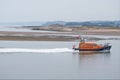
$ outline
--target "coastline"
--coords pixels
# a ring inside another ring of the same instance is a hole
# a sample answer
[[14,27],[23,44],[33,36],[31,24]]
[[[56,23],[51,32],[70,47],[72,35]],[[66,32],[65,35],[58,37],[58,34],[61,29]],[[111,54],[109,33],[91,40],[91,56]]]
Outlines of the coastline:
[[[90,29],[92,30],[81,30],[74,32],[76,31],[70,32],[57,32],[53,33],[49,32],[19,32],[15,31],[17,32],[11,31],[0,31],[0,40],[6,40],[21,41],[74,41],[79,40],[74,36],[77,35],[96,35],[101,36],[99,35],[104,36],[120,36],[120,32],[119,28],[117,31],[117,29],[113,30],[115,29],[106,30],[100,29],[102,30],[98,29],[100,30],[94,29]],[[91,37],[87,37],[89,41],[90,40],[104,40],[104,38]]]

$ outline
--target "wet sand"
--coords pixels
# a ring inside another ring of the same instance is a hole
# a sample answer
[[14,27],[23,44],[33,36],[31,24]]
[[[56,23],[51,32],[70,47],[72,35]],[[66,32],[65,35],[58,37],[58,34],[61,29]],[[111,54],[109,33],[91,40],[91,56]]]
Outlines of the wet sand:
[[[98,29],[98,30],[96,29],[94,30],[94,29],[93,30],[80,30],[78,33],[81,33],[81,35],[106,35],[106,36],[120,36],[120,30],[119,29],[118,30],[115,30],[113,29],[112,31],[111,29],[105,30],[103,29],[100,30]],[[77,33],[77,32],[76,33]]]
[[70,37],[69,38],[61,37],[57,36],[59,37],[52,37],[54,38],[46,36],[36,37],[32,36],[34,37],[31,37],[27,36],[29,37],[24,36],[26,37],[22,36],[0,36],[0,40],[9,40],[22,41],[73,41],[77,39]]
[[[82,30],[70,32],[61,33],[63,32],[59,33],[61,32],[56,33],[58,32],[53,33],[47,32],[20,32],[6,31],[0,31],[0,40],[18,40],[22,41],[20,40],[25,41],[73,41],[78,39],[76,37],[68,36],[71,35],[99,35],[114,36],[120,36],[120,30],[118,29],[119,30],[115,29],[105,29],[107,30],[101,29],[92,29],[88,30]],[[60,36],[61,35],[69,35],[67,36]],[[58,35],[56,34],[59,34],[59,37]]]

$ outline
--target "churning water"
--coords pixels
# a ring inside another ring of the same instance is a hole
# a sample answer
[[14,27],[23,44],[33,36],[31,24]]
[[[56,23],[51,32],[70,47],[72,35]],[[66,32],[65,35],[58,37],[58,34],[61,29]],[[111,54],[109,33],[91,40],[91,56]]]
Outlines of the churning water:
[[31,49],[17,48],[2,48],[4,49],[0,49],[0,52],[25,52],[23,53],[27,52],[38,53],[62,53],[69,52],[73,52],[73,50],[68,48],[61,48],[47,49]]

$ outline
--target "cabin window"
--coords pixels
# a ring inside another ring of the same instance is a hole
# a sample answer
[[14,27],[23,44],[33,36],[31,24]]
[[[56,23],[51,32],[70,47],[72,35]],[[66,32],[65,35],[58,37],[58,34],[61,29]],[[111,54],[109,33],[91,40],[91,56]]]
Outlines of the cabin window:
[[85,44],[88,46],[98,46],[95,44]]

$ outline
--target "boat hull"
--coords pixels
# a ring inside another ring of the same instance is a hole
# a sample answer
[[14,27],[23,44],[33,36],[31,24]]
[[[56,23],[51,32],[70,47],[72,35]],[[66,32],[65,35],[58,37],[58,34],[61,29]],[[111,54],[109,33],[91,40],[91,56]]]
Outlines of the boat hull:
[[95,49],[82,49],[78,48],[74,48],[72,49],[77,50],[81,52],[110,52],[111,46],[104,46],[103,48]]

